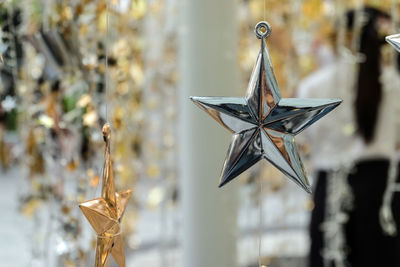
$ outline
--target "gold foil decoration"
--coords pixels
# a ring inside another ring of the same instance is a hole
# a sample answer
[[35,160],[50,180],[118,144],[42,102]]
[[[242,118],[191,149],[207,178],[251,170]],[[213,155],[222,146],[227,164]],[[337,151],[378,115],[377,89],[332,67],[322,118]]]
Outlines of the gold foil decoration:
[[146,172],[147,176],[153,178],[158,177],[160,174],[160,170],[159,166],[155,164],[151,164],[151,165],[147,167]]
[[45,165],[43,156],[39,148],[39,145],[37,141],[37,135],[39,135],[35,129],[31,129],[28,134],[28,136],[26,142],[26,150],[28,157],[28,163],[30,172],[29,173],[29,177],[33,177],[36,174],[44,174],[45,172]]
[[67,165],[67,167],[66,165],[68,171],[72,171],[76,170],[76,169],[79,165],[79,161],[75,160],[71,160]]
[[0,163],[1,167],[3,170],[7,170],[9,166],[10,160],[10,152],[5,141],[4,140],[4,131],[2,127],[0,127]]
[[22,206],[21,213],[27,217],[32,218],[33,216],[40,207],[43,202],[42,200],[36,199],[35,200],[34,198],[30,200]]
[[131,4],[131,14],[134,19],[140,19],[144,17],[146,13],[147,9],[146,2],[145,0],[133,0]]
[[98,120],[98,116],[96,110],[92,110],[83,115],[83,123],[85,126],[94,127]]
[[43,126],[49,129],[50,129],[51,127],[52,129],[55,124],[55,122],[53,118],[47,115],[43,114],[38,118],[38,123]]
[[103,172],[103,176],[102,193],[101,198],[94,199],[78,205],[87,219],[97,233],[96,255],[95,262],[95,267],[101,267],[105,266],[108,255],[111,254],[119,267],[125,267],[125,257],[123,245],[123,239],[121,233],[121,227],[120,223],[129,199],[132,193],[132,189],[127,190],[116,193],[115,189],[113,172],[111,160],[111,152],[110,148],[111,130],[109,124],[105,124],[103,128],[103,136],[106,144],[105,149],[105,160]]
[[78,107],[83,108],[87,107],[92,101],[92,99],[90,95],[88,94],[84,94],[84,96],[83,94],[79,100],[78,99],[77,105]]

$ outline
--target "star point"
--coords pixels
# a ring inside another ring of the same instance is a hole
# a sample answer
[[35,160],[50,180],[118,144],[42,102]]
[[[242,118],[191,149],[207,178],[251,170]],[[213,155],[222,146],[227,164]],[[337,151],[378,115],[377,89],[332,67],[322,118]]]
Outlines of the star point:
[[392,34],[394,35],[387,36],[385,39],[387,42],[399,52],[400,52],[400,34]]

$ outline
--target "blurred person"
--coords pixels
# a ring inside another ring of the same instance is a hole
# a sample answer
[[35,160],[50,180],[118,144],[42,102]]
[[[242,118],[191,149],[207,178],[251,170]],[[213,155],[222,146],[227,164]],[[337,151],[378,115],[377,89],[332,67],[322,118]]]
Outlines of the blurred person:
[[[326,220],[327,198],[329,193],[327,187],[331,174],[340,170],[344,172],[352,197],[352,208],[347,213],[348,219],[343,228],[344,240],[344,266],[361,267],[395,267],[400,266],[400,244],[398,235],[389,236],[385,234],[380,223],[379,213],[382,206],[384,194],[387,187],[390,160],[396,157],[396,145],[398,145],[400,136],[397,131],[399,124],[400,81],[398,70],[391,66],[385,66],[382,52],[391,22],[389,15],[374,8],[364,7],[361,13],[363,23],[360,32],[359,56],[355,56],[347,49],[335,52],[341,55],[331,64],[315,72],[300,83],[297,96],[304,98],[343,98],[343,104],[315,127],[305,132],[303,138],[307,138],[310,145],[310,157],[317,179],[314,191],[314,207],[311,217],[310,230],[311,244],[309,262],[310,267],[336,266],[333,261],[323,256],[326,240],[324,240],[323,224]],[[352,32],[358,12],[353,10],[346,13],[347,34],[345,44],[349,48],[354,37]],[[392,203],[392,210],[400,209],[399,200],[396,196]],[[395,221],[399,226],[399,217],[395,217]]]

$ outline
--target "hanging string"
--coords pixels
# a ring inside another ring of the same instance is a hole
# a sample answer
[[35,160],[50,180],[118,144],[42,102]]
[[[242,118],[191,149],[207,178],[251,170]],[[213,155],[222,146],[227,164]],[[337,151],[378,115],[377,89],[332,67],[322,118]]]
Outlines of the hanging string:
[[268,0],[264,0],[264,22],[265,20],[265,16],[266,18],[265,13],[266,13],[265,2]]
[[261,253],[262,247],[262,243],[263,225],[263,183],[262,178],[260,178],[260,182],[259,199],[259,239],[258,253],[259,259],[259,267],[262,267]]
[[106,0],[106,29],[105,48],[105,91],[105,95],[106,115],[106,121],[109,122],[108,109],[108,104],[109,96],[108,98],[109,80],[108,76],[109,72],[108,59],[109,37],[109,10],[108,1],[110,0]]
[[[104,98],[105,106],[105,119],[107,123],[109,123],[108,108],[108,102],[109,98],[108,94],[109,90],[109,83],[108,74],[109,70],[108,61],[108,57],[109,37],[109,10],[108,1],[110,0],[105,0],[106,4],[106,34],[104,44],[105,64],[104,78],[104,82],[105,100]],[[93,196],[96,195],[100,185],[100,179],[97,183],[95,190],[92,192]],[[104,166],[103,164],[101,171],[101,174],[103,177],[104,173]],[[104,158],[106,155],[107,148],[104,153]]]

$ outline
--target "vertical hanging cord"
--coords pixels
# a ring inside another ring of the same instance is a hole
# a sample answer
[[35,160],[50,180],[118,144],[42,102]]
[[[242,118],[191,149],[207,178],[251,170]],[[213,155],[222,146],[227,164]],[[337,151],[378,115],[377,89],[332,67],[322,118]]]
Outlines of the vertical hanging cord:
[[262,174],[260,180],[259,200],[259,245],[258,249],[259,255],[259,267],[262,267],[261,253],[262,247],[262,242],[263,224],[263,187]]
[[109,37],[109,12],[108,1],[110,0],[106,0],[106,27],[105,54],[105,97],[106,97],[105,101],[106,109],[106,122],[109,122],[108,107],[108,103],[109,99],[108,94],[109,80],[108,76],[109,72],[108,59]]
[[263,9],[264,13],[264,17],[263,19],[265,22],[266,18],[266,0],[264,0],[264,11]]
[[[106,122],[109,123],[108,106],[109,96],[108,98],[109,84],[109,80],[108,76],[109,72],[108,59],[109,37],[109,0],[105,0],[106,2],[106,29],[105,48],[105,95],[106,115]],[[103,165],[102,174],[104,177],[105,165]],[[106,157],[107,151],[107,145],[104,153],[104,157]],[[99,181],[98,186],[100,183]]]
[[[108,113],[108,99],[109,101],[108,92],[108,63],[108,49],[109,29],[109,16],[108,1],[110,0],[105,0],[106,4],[106,34],[104,44],[105,64],[104,80],[105,100],[104,99],[105,105],[105,110],[106,114],[105,115],[105,119],[107,123],[109,122]],[[102,183],[102,178],[101,181],[98,181],[98,182],[94,191],[93,192],[93,196],[97,193],[100,183]],[[103,164],[101,172],[102,177],[104,176],[104,164]],[[107,147],[104,153],[104,157],[105,159],[107,149]]]

